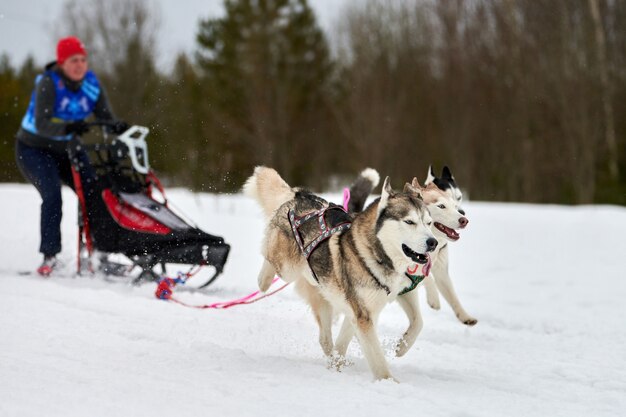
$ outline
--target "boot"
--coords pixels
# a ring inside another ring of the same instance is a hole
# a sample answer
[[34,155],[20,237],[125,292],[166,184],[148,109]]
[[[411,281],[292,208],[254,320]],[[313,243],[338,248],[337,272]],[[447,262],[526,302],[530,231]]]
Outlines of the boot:
[[56,266],[57,265],[57,261],[55,256],[44,256],[44,259],[42,263],[37,270],[37,273],[41,275],[42,276],[46,277],[50,276],[50,275]]

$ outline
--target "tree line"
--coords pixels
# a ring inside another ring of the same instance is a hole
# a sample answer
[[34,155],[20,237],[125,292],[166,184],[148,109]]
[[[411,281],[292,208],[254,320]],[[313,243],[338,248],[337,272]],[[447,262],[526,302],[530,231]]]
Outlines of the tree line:
[[[117,115],[126,121],[151,127],[150,146],[152,165],[168,183],[201,191],[230,192],[238,190],[257,164],[273,166],[290,182],[323,191],[344,186],[363,168],[370,165],[391,178],[396,187],[415,176],[422,180],[430,163],[439,169],[447,164],[472,199],[553,203],[626,203],[626,3],[615,0],[441,0],[437,1],[377,0],[351,5],[338,18],[331,40],[322,32],[306,0],[225,0],[223,17],[200,20],[194,56],[179,55],[172,71],[158,69],[154,54],[159,19],[143,0],[93,1],[90,7],[69,0],[62,16],[63,24],[87,43],[92,66],[101,77]],[[21,181],[13,160],[14,135],[26,107],[38,67],[32,58],[16,67],[6,57],[0,58],[1,181]]]

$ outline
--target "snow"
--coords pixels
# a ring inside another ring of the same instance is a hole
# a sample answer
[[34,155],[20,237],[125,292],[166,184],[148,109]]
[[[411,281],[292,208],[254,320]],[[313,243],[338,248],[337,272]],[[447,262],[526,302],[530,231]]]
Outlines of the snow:
[[[76,199],[68,188],[64,190],[63,253],[65,271],[48,279],[17,273],[37,266],[39,196],[31,185],[4,184],[0,186],[0,243],[0,279],[2,284],[0,308],[0,416],[282,416],[386,415],[463,416],[618,416],[626,413],[626,338],[623,301],[626,290],[622,237],[626,232],[626,208],[607,206],[571,207],[469,202],[464,206],[471,222],[458,243],[451,245],[451,275],[467,311],[480,320],[473,329],[460,324],[444,301],[441,311],[431,310],[420,290],[425,326],[414,347],[402,358],[393,358],[389,349],[407,326],[406,318],[395,302],[383,311],[378,330],[393,374],[401,382],[374,381],[356,342],[351,343],[348,355],[353,364],[340,372],[329,369],[317,341],[317,327],[308,309],[290,287],[257,303],[224,310],[195,310],[154,298],[154,283],[136,287],[95,277],[74,277],[71,272],[74,260]],[[225,272],[205,293],[177,292],[178,298],[196,305],[237,298],[255,290],[263,222],[255,203],[241,195],[194,194],[177,188],[169,191],[170,200],[205,230],[223,236],[233,247]],[[340,195],[329,195],[336,202]]]

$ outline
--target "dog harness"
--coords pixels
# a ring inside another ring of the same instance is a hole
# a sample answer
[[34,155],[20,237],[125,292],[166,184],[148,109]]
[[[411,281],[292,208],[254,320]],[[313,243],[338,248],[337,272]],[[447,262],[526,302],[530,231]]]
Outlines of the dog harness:
[[[347,215],[347,211],[342,207],[337,205],[332,204],[321,209],[308,213],[303,216],[296,216],[294,209],[290,209],[288,213],[288,217],[294,237],[301,251],[307,260],[310,268],[309,259],[313,251],[323,242],[328,239],[334,234],[339,233],[351,227],[351,221],[344,221],[334,225],[328,225],[326,217],[327,210],[339,210]],[[319,232],[311,242],[305,246],[304,241],[299,230],[303,223],[316,218],[319,226]],[[398,295],[403,295],[415,289],[424,279],[425,275],[413,275],[408,272],[404,275],[411,280],[411,284],[403,289]],[[384,290],[389,294],[389,289],[384,285],[379,283]],[[312,268],[311,267],[315,281],[320,282]]]
[[[308,213],[303,216],[296,216],[294,209],[290,209],[288,213],[288,218],[296,241],[299,247],[310,266],[309,259],[313,251],[324,241],[328,239],[333,235],[341,232],[350,228],[352,222],[348,220],[339,223],[335,225],[328,225],[326,218],[326,213],[331,210],[338,210],[346,214],[348,213],[343,207],[332,204],[318,210]],[[299,230],[303,223],[316,218],[319,226],[319,233],[310,243],[305,246],[304,241]],[[316,282],[320,282],[312,268],[311,269]]]

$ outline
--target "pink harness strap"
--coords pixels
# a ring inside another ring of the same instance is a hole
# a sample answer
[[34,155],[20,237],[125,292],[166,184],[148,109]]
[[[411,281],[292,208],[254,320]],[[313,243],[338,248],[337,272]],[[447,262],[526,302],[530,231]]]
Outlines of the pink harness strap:
[[343,193],[343,207],[346,212],[348,212],[348,206],[351,195],[350,193],[350,189],[348,188],[344,188]]
[[[191,305],[181,301],[173,297],[172,292],[173,287],[178,283],[185,282],[169,278],[163,278],[159,284],[155,293],[155,296],[160,299],[169,300],[186,307],[200,309],[226,309],[238,305],[251,304],[276,293],[287,287],[291,283],[286,283],[277,289],[259,296],[258,296],[262,291],[256,291],[246,296],[236,299],[228,301],[215,303],[204,305]],[[272,285],[281,278],[276,275],[272,281]]]

